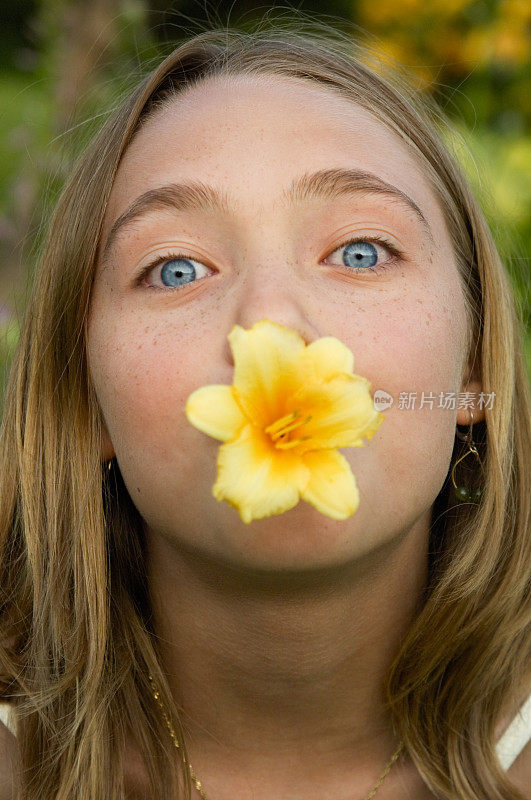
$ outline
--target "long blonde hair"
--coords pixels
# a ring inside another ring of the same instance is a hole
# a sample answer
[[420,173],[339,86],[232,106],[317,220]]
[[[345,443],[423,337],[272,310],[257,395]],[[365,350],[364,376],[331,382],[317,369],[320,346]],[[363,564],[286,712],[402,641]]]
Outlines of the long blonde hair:
[[[438,197],[452,240],[468,310],[470,350],[486,391],[496,400],[473,430],[483,464],[483,496],[479,505],[453,501],[449,476],[435,501],[430,532],[429,580],[417,614],[389,670],[385,688],[395,730],[431,791],[448,800],[524,800],[502,772],[494,751],[494,729],[502,708],[529,680],[528,598],[530,489],[526,460],[530,451],[530,403],[522,350],[522,333],[508,277],[476,200],[441,139],[442,115],[399,76],[368,68],[366,48],[326,25],[300,18],[247,32],[219,27],[184,40],[117,108],[79,158],[57,204],[40,259],[8,385],[1,437],[0,534],[0,698],[17,706],[21,800],[113,799],[124,798],[123,767],[126,731],[133,731],[148,773],[151,796],[163,800],[192,796],[188,771],[175,769],[175,751],[151,692],[147,673],[153,674],[182,742],[184,732],[160,663],[146,579],[143,525],[116,468],[110,474],[101,466],[101,416],[87,367],[85,331],[102,220],[120,158],[142,124],[186,88],[212,75],[279,74],[315,82],[363,106],[405,141]],[[464,451],[457,437],[452,462]]]

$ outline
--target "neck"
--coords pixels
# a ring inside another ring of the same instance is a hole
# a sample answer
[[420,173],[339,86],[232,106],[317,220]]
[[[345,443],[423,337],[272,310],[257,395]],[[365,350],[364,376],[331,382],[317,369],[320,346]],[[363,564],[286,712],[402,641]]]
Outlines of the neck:
[[308,573],[272,573],[243,571],[183,548],[180,544],[150,531],[148,538],[148,573],[156,631],[165,672],[182,715],[191,760],[200,776],[199,763],[223,765],[237,762],[243,772],[246,764],[274,764],[278,776],[284,764],[293,781],[294,759],[301,764],[301,773],[311,770],[317,751],[338,769],[343,761],[363,771],[367,764],[380,764],[380,772],[398,745],[385,708],[382,681],[417,610],[426,584],[429,515],[424,516],[405,532],[361,558],[337,568]]

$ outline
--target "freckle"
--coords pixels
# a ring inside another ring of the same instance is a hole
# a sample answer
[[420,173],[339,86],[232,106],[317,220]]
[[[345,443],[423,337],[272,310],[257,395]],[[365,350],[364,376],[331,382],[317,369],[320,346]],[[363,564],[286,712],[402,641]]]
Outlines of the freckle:
[[139,493],[141,492],[140,487],[135,487],[137,488],[137,492]]

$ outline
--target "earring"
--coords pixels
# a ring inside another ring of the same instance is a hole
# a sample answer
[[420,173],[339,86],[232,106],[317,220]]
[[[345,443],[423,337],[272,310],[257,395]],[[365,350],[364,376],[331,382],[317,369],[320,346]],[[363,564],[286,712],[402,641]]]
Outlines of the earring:
[[[106,477],[103,479],[106,480],[108,476],[110,479],[110,474],[113,464],[113,459],[111,458],[105,465],[106,467],[106,471],[105,469]],[[105,513],[105,511],[103,511],[103,515],[104,525],[105,529],[107,529],[107,519]]]
[[455,462],[452,469],[451,477],[454,488],[454,493],[457,499],[464,502],[468,502],[479,503],[483,492],[481,487],[470,489],[464,486],[457,486],[455,479],[455,470],[458,464],[469,455],[473,454],[482,469],[482,463],[477,449],[472,437],[473,413],[471,412],[471,421],[468,434],[464,435],[456,430],[456,434],[460,439],[468,444],[468,451]]

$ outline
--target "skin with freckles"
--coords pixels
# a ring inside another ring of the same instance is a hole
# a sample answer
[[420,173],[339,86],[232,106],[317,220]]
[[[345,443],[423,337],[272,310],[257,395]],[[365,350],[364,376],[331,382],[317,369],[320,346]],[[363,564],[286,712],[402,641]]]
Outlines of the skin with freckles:
[[[282,797],[286,800],[365,797],[397,746],[382,706],[380,682],[414,614],[426,581],[428,536],[432,506],[449,470],[456,424],[470,423],[469,410],[437,408],[439,392],[482,391],[479,381],[468,381],[464,295],[444,218],[425,176],[403,141],[361,107],[314,84],[290,77],[213,78],[186,92],[147,122],[131,143],[120,164],[105,217],[102,244],[118,217],[146,190],[193,179],[229,192],[232,199],[229,210],[154,210],[122,231],[97,269],[87,331],[89,367],[106,426],[101,458],[116,457],[128,490],[146,525],[151,593],[166,672],[190,734],[190,759],[212,800]],[[265,317],[297,330],[306,342],[334,335],[354,353],[354,371],[396,398],[379,430],[363,448],[342,448],[360,487],[360,506],[353,516],[341,522],[328,518],[303,501],[286,513],[244,524],[234,508],[212,497],[219,443],[191,426],[183,413],[187,397],[200,386],[232,383],[233,363],[227,336],[235,323],[247,329]],[[431,236],[412,207],[389,196],[361,191],[336,198],[284,201],[281,193],[301,174],[332,168],[358,169],[378,176],[412,198],[428,222]],[[403,758],[394,767],[376,796],[420,800],[431,796],[413,765]],[[184,252],[196,269],[196,280],[176,288],[162,282],[162,264],[139,277],[156,258]],[[355,271],[341,260],[348,237],[374,243],[379,260],[374,270]],[[399,392],[417,392],[416,409],[398,408]],[[435,395],[433,407],[418,408],[422,391]],[[384,237],[401,256],[397,257],[376,239]],[[484,416],[476,407],[474,422]]]

